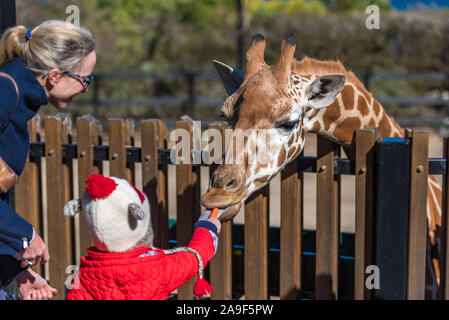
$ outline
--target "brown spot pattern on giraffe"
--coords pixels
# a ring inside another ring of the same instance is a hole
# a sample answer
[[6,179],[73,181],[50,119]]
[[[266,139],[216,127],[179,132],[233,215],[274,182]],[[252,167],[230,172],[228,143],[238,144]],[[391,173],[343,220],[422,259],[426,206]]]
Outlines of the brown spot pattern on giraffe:
[[389,137],[391,133],[391,128],[390,123],[387,116],[384,114],[382,118],[379,123],[380,136],[383,137]]
[[282,148],[279,155],[278,160],[277,166],[280,167],[285,161],[286,157],[286,153],[285,146],[282,146]]
[[318,133],[321,127],[320,123],[317,121],[316,121],[313,126],[311,131],[317,133]]
[[369,107],[367,103],[367,101],[363,96],[359,96],[358,103],[358,109],[362,116],[364,117],[368,115],[370,111]]
[[345,101],[344,108],[347,110],[352,110],[354,107],[355,99],[355,95],[353,87],[350,85],[346,85],[342,91],[340,92],[343,101]]
[[374,99],[373,106],[373,110],[376,116],[376,118],[379,114],[381,109],[380,108],[380,104],[375,100]]
[[359,118],[357,117],[349,117],[336,126],[334,131],[333,134],[335,138],[336,138],[344,144],[351,144],[354,133],[357,129],[361,128],[361,122]]
[[288,146],[291,146],[294,142],[296,139],[296,134],[292,134],[288,142]]
[[288,153],[287,158],[287,159],[291,159],[291,158],[296,152],[299,148],[297,147],[294,147],[290,148],[290,149]]
[[328,107],[327,107],[325,112],[323,116],[324,129],[327,130],[329,129],[330,125],[338,120],[341,114],[340,107],[338,100],[336,100]]

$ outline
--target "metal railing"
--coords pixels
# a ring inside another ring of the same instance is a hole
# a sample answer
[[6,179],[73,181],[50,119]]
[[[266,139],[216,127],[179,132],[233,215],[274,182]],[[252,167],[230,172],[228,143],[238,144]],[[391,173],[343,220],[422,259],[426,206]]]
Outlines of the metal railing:
[[[93,92],[90,99],[79,100],[72,102],[78,105],[92,105],[94,109],[93,115],[98,118],[100,107],[105,107],[129,105],[136,106],[184,106],[183,112],[195,116],[195,106],[217,106],[223,103],[225,96],[217,97],[206,97],[197,95],[197,85],[199,81],[220,81],[219,75],[212,71],[206,71],[204,72],[181,72],[159,73],[117,73],[99,74],[95,76],[95,80],[91,88]],[[105,82],[118,79],[125,81],[136,81],[148,79],[163,81],[168,80],[184,80],[186,85],[186,91],[183,95],[177,96],[164,96],[117,98],[109,97],[105,99],[100,99],[100,93]],[[414,80],[433,80],[445,82],[449,82],[449,72],[432,72],[410,73],[380,72],[375,73],[367,72],[356,74],[368,89],[371,87],[373,80],[393,80],[397,79]],[[382,105],[387,106],[392,104],[401,106],[420,105],[433,106],[440,105],[449,106],[449,100],[441,97],[412,97],[409,96],[405,97],[375,97]],[[441,120],[431,119],[425,119],[420,122],[424,122],[434,125],[441,125]]]

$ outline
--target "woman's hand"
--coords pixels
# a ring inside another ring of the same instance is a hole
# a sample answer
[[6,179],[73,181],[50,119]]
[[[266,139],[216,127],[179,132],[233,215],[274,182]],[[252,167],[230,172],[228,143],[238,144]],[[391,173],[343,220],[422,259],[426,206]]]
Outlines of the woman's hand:
[[27,248],[19,254],[18,259],[22,259],[21,267],[23,268],[34,265],[39,263],[43,264],[47,262],[50,258],[50,257],[45,244],[41,237],[36,233],[34,238],[28,248]]
[[29,268],[16,276],[16,280],[18,284],[19,290],[24,300],[45,300],[52,299],[57,290],[48,285],[47,281],[38,274]]

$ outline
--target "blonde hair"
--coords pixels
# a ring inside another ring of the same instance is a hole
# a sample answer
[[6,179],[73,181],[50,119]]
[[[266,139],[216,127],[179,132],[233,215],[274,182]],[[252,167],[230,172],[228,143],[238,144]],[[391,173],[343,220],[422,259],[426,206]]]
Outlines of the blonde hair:
[[57,68],[62,72],[75,71],[80,68],[86,56],[90,53],[95,50],[95,41],[90,31],[83,27],[78,27],[72,24],[56,20],[50,20],[44,22],[32,30],[31,35],[28,41],[24,40],[28,29],[24,26],[15,26],[6,30],[0,42],[0,66],[4,66],[16,57],[20,58],[29,69],[35,74],[39,74],[44,73],[52,69]]

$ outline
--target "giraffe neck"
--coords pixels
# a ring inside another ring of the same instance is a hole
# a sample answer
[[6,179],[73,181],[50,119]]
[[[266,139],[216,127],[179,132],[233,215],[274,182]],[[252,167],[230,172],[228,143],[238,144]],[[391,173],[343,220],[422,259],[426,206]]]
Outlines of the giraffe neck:
[[[357,129],[369,127],[378,127],[380,132],[380,137],[404,137],[404,130],[389,116],[388,116],[383,108],[364,87],[358,84],[347,81],[343,89],[337,97],[333,104],[326,108],[318,110],[307,110],[305,117],[306,121],[305,126],[306,131],[319,134],[347,148],[351,148],[354,134]],[[316,77],[311,77],[309,83],[313,81]]]

